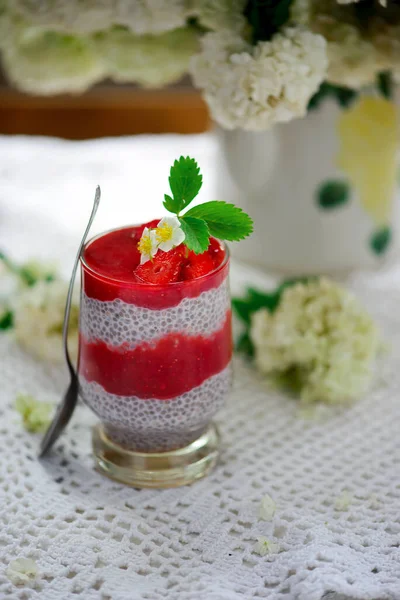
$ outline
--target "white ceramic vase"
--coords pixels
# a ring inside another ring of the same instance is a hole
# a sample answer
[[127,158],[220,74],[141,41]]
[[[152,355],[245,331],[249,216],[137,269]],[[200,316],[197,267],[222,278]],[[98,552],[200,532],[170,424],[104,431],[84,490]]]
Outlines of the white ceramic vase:
[[[360,100],[349,124],[340,119],[354,109],[354,105],[345,111],[330,100],[308,114],[306,118],[279,125],[266,132],[253,132],[217,130],[220,147],[218,171],[218,198],[241,205],[255,220],[255,231],[251,238],[232,246],[233,255],[238,258],[271,271],[293,274],[330,273],[381,266],[394,252],[396,233],[396,205],[394,201],[397,191],[396,151],[390,130],[397,127],[394,105],[382,100],[369,98],[371,106],[361,109]],[[388,138],[393,141],[388,148]]]

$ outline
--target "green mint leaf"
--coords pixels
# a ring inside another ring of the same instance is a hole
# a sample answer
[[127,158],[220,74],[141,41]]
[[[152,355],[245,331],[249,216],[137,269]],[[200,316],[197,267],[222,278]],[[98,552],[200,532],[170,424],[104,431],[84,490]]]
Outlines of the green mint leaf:
[[223,201],[211,201],[191,208],[185,215],[185,217],[194,217],[202,219],[206,222],[211,235],[223,240],[236,241],[243,239],[252,233],[253,229],[253,221],[247,214],[233,204],[229,204]]
[[185,234],[185,239],[183,243],[196,254],[200,254],[206,251],[209,245],[209,238],[210,234],[206,223],[204,220],[197,218],[184,216],[180,218],[180,221],[182,229]]
[[172,197],[166,194],[164,196],[164,200],[163,204],[167,211],[177,214],[178,211],[179,213],[179,209],[178,205]]
[[202,185],[202,176],[196,161],[189,157],[184,158],[182,155],[179,160],[175,160],[174,165],[171,167],[169,181],[170,186],[173,197],[173,211],[177,214],[189,205],[192,200],[197,196]]
[[10,310],[6,310],[0,317],[0,331],[4,331],[12,328],[14,323],[14,316],[12,312]]

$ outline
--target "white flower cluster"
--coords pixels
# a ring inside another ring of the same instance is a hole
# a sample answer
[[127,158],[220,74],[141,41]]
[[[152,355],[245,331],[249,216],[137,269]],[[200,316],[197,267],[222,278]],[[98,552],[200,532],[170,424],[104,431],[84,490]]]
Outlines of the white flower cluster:
[[371,381],[373,362],[377,354],[379,345],[379,335],[374,322],[353,296],[328,279],[321,279],[303,284],[299,283],[285,290],[278,308],[272,315],[265,308],[255,313],[252,318],[251,337],[255,347],[255,360],[258,367],[263,373],[274,376],[282,374],[290,375],[300,389],[301,397],[305,402],[341,403],[356,398],[367,389]]
[[325,76],[327,66],[326,45],[322,37],[298,27],[285,29],[266,42],[259,42],[254,48],[238,35],[227,31],[207,34],[202,39],[202,51],[191,60],[191,71],[195,85],[201,89],[210,108],[213,118],[220,124],[228,129],[242,128],[246,130],[257,130],[266,129],[276,122],[283,122],[305,115],[309,100],[319,87]]
[[[379,73],[390,70],[394,73],[395,78],[399,78],[400,70],[400,48],[399,41],[400,27],[392,16],[385,21],[385,13],[382,8],[379,13],[374,8],[365,21],[358,21],[352,7],[342,6],[354,3],[350,1],[330,0],[294,0],[291,10],[291,18],[294,23],[302,24],[310,30],[320,34],[326,39],[329,64],[327,75],[327,80],[336,85],[359,89],[367,85],[374,84]],[[385,7],[386,3],[381,0],[380,4]]]
[[96,50],[107,74],[117,82],[130,82],[134,81],[145,87],[160,87],[178,80],[188,71],[190,58],[198,50],[198,38],[195,30],[187,27],[175,30],[156,36],[138,36],[133,34],[127,29],[117,28],[95,35],[94,40]]
[[195,0],[193,7],[195,15],[202,26],[212,31],[220,31],[227,30],[242,33],[246,25],[246,19],[243,14],[244,9],[248,0]]
[[[23,291],[16,297],[13,308],[14,312],[14,320],[15,338],[25,350],[39,359],[53,363],[59,363],[63,361],[62,339],[62,331],[64,314],[68,285],[62,281],[57,280],[50,282],[41,281]],[[71,308],[69,335],[69,348],[72,359],[76,362],[78,349],[79,301],[77,294],[75,294]]]
[[34,433],[44,432],[50,424],[51,420],[51,415],[54,409],[53,405],[47,402],[39,401],[30,395],[20,394],[16,397],[15,408],[21,415],[24,428],[28,431]]
[[114,28],[89,36],[74,36],[53,31],[45,31],[12,22],[13,33],[9,32],[7,42],[2,49],[3,64],[8,77],[16,87],[33,94],[49,95],[66,92],[79,93],[84,91],[95,83],[107,77],[121,82],[132,81],[148,87],[155,87],[167,85],[179,79],[187,72],[191,56],[198,49],[197,34],[193,28],[177,29],[158,36],[138,36],[123,28]]
[[16,14],[31,23],[44,29],[69,33],[91,33],[107,29],[114,25],[119,25],[127,27],[134,33],[138,35],[150,34],[155,35],[185,26],[187,17],[191,14],[189,0],[8,0],[10,8]]
[[38,29],[24,27],[15,25],[14,34],[9,33],[8,40],[2,50],[2,63],[9,79],[18,88],[29,93],[48,95],[66,92],[77,93],[82,92],[105,76],[105,70],[89,41],[83,38],[52,32],[44,32]]
[[10,0],[0,0],[0,46],[3,66],[10,81],[18,88],[32,94],[50,95],[64,92],[81,93],[96,83],[108,77],[120,82],[135,82],[148,87],[162,86],[175,82],[187,72],[190,58],[197,49],[199,32],[193,27],[185,26],[190,11],[185,0],[137,0],[129,3],[122,0],[118,2],[88,0],[18,0],[14,3]]

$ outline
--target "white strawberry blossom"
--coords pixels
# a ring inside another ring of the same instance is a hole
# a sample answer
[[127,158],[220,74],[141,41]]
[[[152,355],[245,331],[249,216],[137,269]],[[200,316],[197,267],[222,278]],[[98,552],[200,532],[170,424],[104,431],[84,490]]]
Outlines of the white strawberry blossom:
[[144,264],[148,261],[154,258],[157,253],[159,248],[155,230],[145,227],[138,245],[138,248],[141,255],[140,263]]
[[184,241],[185,235],[181,227],[180,220],[176,217],[165,217],[159,222],[155,231],[156,237],[158,244],[158,248],[163,251],[166,252],[179,245]]

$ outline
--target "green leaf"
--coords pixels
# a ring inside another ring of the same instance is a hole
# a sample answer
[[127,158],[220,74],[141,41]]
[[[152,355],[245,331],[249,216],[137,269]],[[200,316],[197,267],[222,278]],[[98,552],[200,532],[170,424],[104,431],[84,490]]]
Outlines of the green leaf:
[[249,325],[251,321],[252,308],[248,300],[236,298],[232,298],[231,304],[234,311],[240,320]]
[[321,209],[334,209],[347,203],[350,196],[350,188],[346,182],[337,180],[329,180],[322,184],[317,191],[317,202]]
[[260,41],[269,41],[273,36],[289,19],[290,15],[290,6],[294,0],[248,0],[244,10],[245,15],[252,28],[252,40],[254,45]]
[[358,96],[359,93],[349,88],[338,86],[324,82],[323,82],[317,92],[311,98],[308,105],[308,110],[313,110],[319,107],[325,99],[331,98],[335,100],[341,108],[347,108]]
[[174,199],[170,196],[166,194],[164,194],[164,200],[163,204],[167,211],[174,213],[179,211],[175,211],[176,205]]
[[168,203],[172,206],[168,210],[177,214],[182,210],[189,205],[192,200],[197,196],[202,185],[202,176],[196,161],[193,158],[180,156],[179,160],[175,160],[174,165],[171,167],[169,181],[170,186],[173,196],[173,206],[168,199]]
[[384,254],[387,250],[391,242],[392,238],[392,232],[390,227],[385,226],[380,229],[373,234],[370,240],[370,246],[374,253],[378,256]]
[[238,241],[250,235],[253,230],[253,221],[248,215],[239,208],[234,205],[221,201],[210,201],[192,208],[184,215],[202,219],[206,221],[210,234],[220,239],[231,241]]
[[7,311],[3,313],[0,317],[0,331],[4,331],[12,328],[14,324],[14,316],[12,312],[13,311],[8,310]]
[[378,74],[377,79],[377,85],[379,90],[383,97],[390,101],[393,97],[393,82],[391,73],[389,71],[385,71]]
[[209,239],[210,233],[206,222],[200,218],[189,217],[185,216],[180,218],[180,221],[182,229],[185,234],[185,239],[183,243],[196,254],[200,254],[206,251],[209,245]]
[[246,331],[240,336],[236,344],[236,349],[237,351],[246,355],[251,358],[254,356],[254,346],[252,341],[248,332]]

